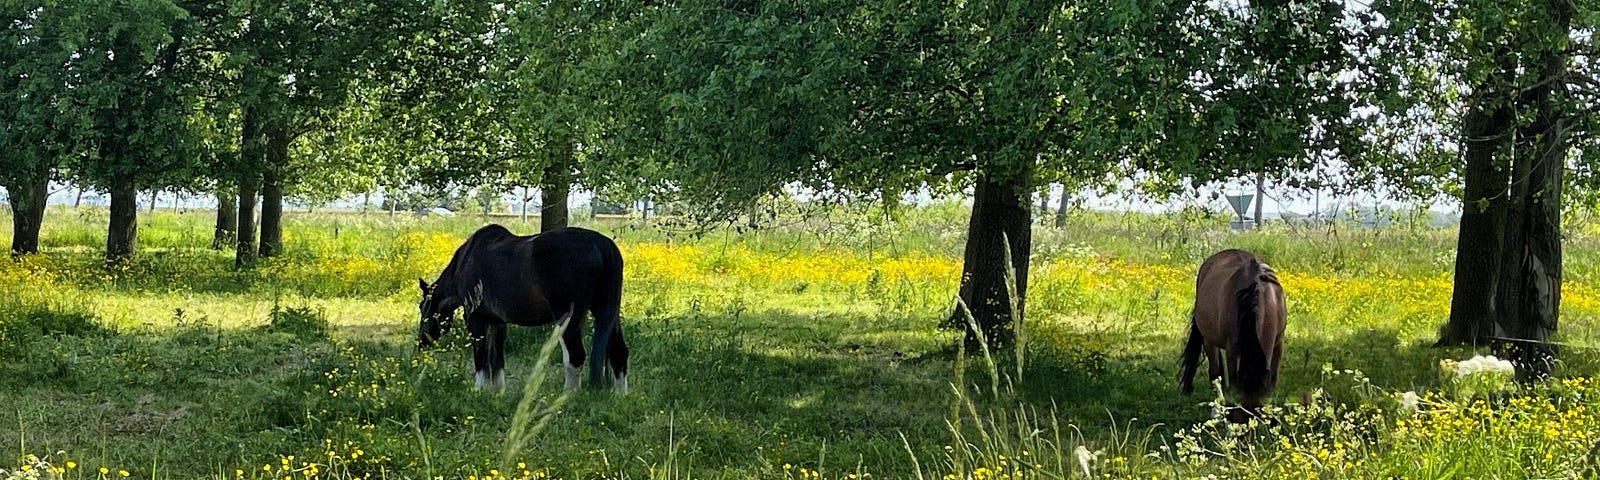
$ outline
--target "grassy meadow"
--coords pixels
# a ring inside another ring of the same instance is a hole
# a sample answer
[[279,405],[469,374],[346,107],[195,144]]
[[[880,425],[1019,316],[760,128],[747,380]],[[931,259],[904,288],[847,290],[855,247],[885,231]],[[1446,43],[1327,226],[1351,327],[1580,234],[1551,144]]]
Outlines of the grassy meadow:
[[[1448,312],[1455,232],[1402,221],[1384,228],[1274,226],[1233,234],[1222,216],[1076,213],[1065,230],[1037,227],[1023,350],[985,354],[957,349],[959,332],[941,330],[959,275],[966,208],[952,204],[924,207],[889,221],[867,211],[834,210],[759,230],[695,232],[637,220],[575,221],[616,237],[627,262],[622,319],[631,354],[629,395],[561,389],[559,355],[541,356],[550,328],[511,328],[507,392],[473,389],[470,352],[458,330],[449,348],[416,352],[417,278],[433,279],[482,218],[288,213],[284,255],[247,272],[232,269],[232,252],[210,250],[211,211],[140,213],[140,254],[129,264],[107,267],[103,261],[105,210],[50,208],[39,254],[0,263],[0,478],[758,478],[803,479],[1194,478],[1593,478],[1600,453],[1600,383],[1590,380],[1600,360],[1600,227],[1585,216],[1570,218],[1559,342],[1566,344],[1555,380],[1518,386],[1497,372],[1456,376],[1453,363],[1483,352],[1429,347]],[[1282,377],[1267,426],[1229,427],[1215,415],[1216,394],[1178,395],[1175,377],[1197,266],[1206,255],[1228,246],[1258,251],[1277,269],[1288,296],[1289,320]],[[0,244],[9,244],[10,217],[0,213]],[[537,227],[496,218],[521,234]]]

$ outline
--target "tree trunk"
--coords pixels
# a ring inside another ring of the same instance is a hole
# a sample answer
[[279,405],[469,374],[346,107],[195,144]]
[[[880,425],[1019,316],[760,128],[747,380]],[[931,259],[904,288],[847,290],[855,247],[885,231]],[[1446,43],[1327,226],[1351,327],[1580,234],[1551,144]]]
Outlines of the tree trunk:
[[75,209],[81,206],[81,202],[83,195],[84,190],[82,187],[78,187],[75,199],[73,206]]
[[569,212],[567,201],[569,185],[546,181],[541,187],[541,199],[540,232],[546,232],[568,226]]
[[149,208],[149,213],[154,213],[158,204],[159,190],[152,190]]
[[11,206],[14,213],[11,251],[13,255],[38,253],[41,226],[48,197],[49,174],[47,170],[28,176],[16,185],[7,186]]
[[1038,209],[1038,213],[1041,223],[1048,220],[1051,212],[1049,206],[1049,202],[1051,190],[1049,184],[1047,183],[1039,189]]
[[[1437,345],[1479,344],[1494,335],[1495,301],[1501,261],[1501,253],[1507,206],[1506,197],[1510,179],[1509,170],[1496,159],[1504,153],[1508,130],[1513,119],[1510,106],[1486,92],[1474,102],[1465,120],[1465,163],[1461,221],[1459,228],[1451,307],[1448,321],[1441,329]],[[1500,71],[1498,75],[1509,75],[1508,71]]]
[[522,193],[520,197],[520,204],[521,220],[523,224],[527,224],[528,210],[528,202],[531,198],[529,194],[527,186],[522,186]]
[[[1509,337],[1523,341],[1512,342],[1507,356],[1517,365],[1520,379],[1547,377],[1553,364],[1557,349],[1548,342],[1558,326],[1563,264],[1561,238],[1562,190],[1569,146],[1567,138],[1568,122],[1561,109],[1569,99],[1564,98],[1569,55],[1555,45],[1539,56],[1538,85],[1522,94],[1519,101],[1524,109],[1537,112],[1533,122],[1520,132],[1513,157],[1517,163],[1513,179],[1512,210],[1519,214],[1508,218],[1497,301],[1498,325]],[[1549,1],[1555,30],[1564,33],[1571,29],[1571,5],[1563,0]]]
[[260,227],[260,242],[259,255],[264,258],[276,257],[282,253],[283,180],[283,172],[287,164],[290,141],[288,129],[281,119],[266,123],[264,160],[266,165],[263,170],[261,191],[262,197]]
[[235,264],[236,268],[249,268],[254,267],[257,253],[256,236],[256,216],[257,198],[261,184],[260,167],[265,146],[261,134],[261,124],[259,115],[254,108],[246,108],[241,123],[241,168],[238,179],[237,226],[235,230],[237,238]]
[[1264,173],[1258,172],[1256,180],[1255,191],[1254,222],[1255,228],[1261,228],[1263,220],[1264,190]]
[[240,268],[254,267],[257,253],[256,234],[256,215],[259,180],[258,176],[247,172],[239,180],[238,198],[237,205],[236,252],[235,265]]
[[283,196],[282,187],[277,175],[269,169],[262,177],[259,257],[269,258],[278,256],[282,251],[282,228]]
[[570,192],[572,151],[570,143],[565,143],[558,146],[566,149],[558,154],[557,161],[553,162],[545,169],[541,183],[541,204],[540,231],[545,232],[566,227],[569,223],[568,197]]
[[226,248],[234,242],[238,224],[238,213],[237,198],[233,189],[221,188],[216,194],[218,204],[212,249],[221,250]]
[[[959,295],[970,311],[991,348],[1004,348],[1014,342],[1017,323],[1021,323],[1024,310],[1031,243],[1031,210],[1029,176],[1026,172],[998,175],[980,174],[976,182],[973,208],[969,223]],[[1014,270],[1017,313],[1017,318],[1013,318],[1011,307],[1012,300],[1005,281],[1007,267]],[[967,332],[966,343],[976,347],[977,338],[971,328],[964,328]],[[1004,261],[1004,250],[1008,240],[1013,264],[1007,266]],[[957,325],[965,326],[965,319],[958,310],[951,318]]]
[[133,180],[118,174],[111,179],[110,192],[110,212],[106,256],[108,261],[120,261],[132,257],[137,248],[137,190]]
[[1059,202],[1054,225],[1058,229],[1065,228],[1069,204],[1068,199],[1068,195],[1069,193],[1066,188],[1066,184],[1062,184],[1062,194]]

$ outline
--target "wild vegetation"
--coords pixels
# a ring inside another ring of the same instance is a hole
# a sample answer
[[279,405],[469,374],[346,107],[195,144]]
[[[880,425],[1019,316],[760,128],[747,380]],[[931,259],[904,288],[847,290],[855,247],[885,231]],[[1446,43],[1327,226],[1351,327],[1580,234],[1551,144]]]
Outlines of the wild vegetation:
[[[13,259],[0,263],[0,403],[15,410],[17,460],[6,477],[717,477],[1406,476],[1595,476],[1594,283],[1596,161],[1600,136],[1600,3],[1595,0],[1135,0],[676,0],[672,2],[405,0],[0,0],[0,171]],[[628,259],[626,327],[639,350],[634,395],[617,397],[549,388],[550,345],[539,329],[518,329],[512,371],[520,390],[503,395],[470,390],[462,380],[462,346],[421,353],[410,347],[416,278],[430,278],[478,219],[417,218],[404,213],[472,203],[486,215],[516,191],[524,234],[566,227],[574,190],[619,204],[670,205],[672,219],[590,222],[620,239]],[[1172,396],[1173,364],[1196,261],[1223,246],[1251,248],[1272,261],[1290,296],[1289,357],[1270,426],[1224,426],[1203,399]],[[1041,230],[1032,197],[1060,188],[1060,210],[1095,189],[1172,200],[1253,178],[1262,190],[1375,194],[1397,202],[1459,199],[1459,227],[1300,225],[1233,234],[1202,210],[1160,216],[1080,213]],[[295,203],[316,207],[359,195],[389,215],[285,214]],[[144,212],[161,194],[215,197],[214,212]],[[106,197],[106,208],[48,208],[63,185]],[[1469,348],[1508,341],[1518,383],[1509,384],[1503,361]],[[972,202],[902,207],[907,194],[967,195]]]
[[[1016,335],[1011,318],[1028,310],[1034,193],[1057,183],[1072,194],[1097,187],[1169,196],[1251,176],[1282,189],[1382,192],[1400,201],[1455,196],[1463,207],[1447,343],[1470,344],[1508,336],[1541,345],[1559,326],[1564,204],[1600,191],[1593,166],[1600,124],[1595,35],[1600,9],[1595,0],[1142,1],[926,0],[682,0],[670,2],[403,0],[366,4],[335,0],[3,0],[0,17],[0,181],[15,212],[11,252],[36,252],[52,185],[70,184],[107,195],[103,254],[110,260],[138,254],[141,195],[184,191],[218,198],[213,243],[232,246],[240,269],[284,253],[284,205],[377,194],[392,209],[437,207],[441,197],[474,198],[486,211],[509,190],[539,201],[541,231],[567,224],[570,191],[593,190],[622,202],[672,202],[702,219],[732,219],[799,189],[838,200],[893,199],[923,190],[972,192],[959,291],[979,326],[965,341],[1006,348]],[[1549,352],[1527,349],[1528,366]]]
[[[1448,313],[1454,232],[1403,221],[1385,228],[1271,226],[1257,231],[1228,232],[1223,218],[1196,211],[1165,215],[1076,213],[1062,230],[1037,228],[1028,311],[1016,350],[964,350],[959,331],[941,330],[959,274],[964,206],[941,203],[885,219],[879,209],[839,209],[761,230],[692,232],[636,219],[587,224],[616,237],[627,258],[624,321],[634,353],[630,395],[563,390],[556,356],[539,355],[550,329],[513,328],[508,365],[511,389],[503,394],[473,389],[463,342],[436,352],[415,351],[416,277],[431,279],[481,218],[297,213],[285,217],[284,252],[252,269],[233,269],[229,252],[212,250],[210,214],[162,211],[140,218],[143,254],[108,268],[100,254],[104,209],[53,209],[40,254],[0,261],[0,403],[16,428],[0,428],[0,478],[1071,478],[1190,478],[1209,475],[1258,478],[1592,477],[1600,432],[1600,385],[1593,380],[1600,337],[1600,228],[1583,214],[1570,216],[1562,329],[1555,340],[1566,345],[1553,380],[1518,385],[1489,361],[1459,362],[1490,351],[1429,347]],[[1268,425],[1229,427],[1214,411],[1214,395],[1179,396],[1174,374],[1198,261],[1223,246],[1249,248],[1270,260],[1289,295],[1288,354]],[[506,218],[519,233],[536,228]]]

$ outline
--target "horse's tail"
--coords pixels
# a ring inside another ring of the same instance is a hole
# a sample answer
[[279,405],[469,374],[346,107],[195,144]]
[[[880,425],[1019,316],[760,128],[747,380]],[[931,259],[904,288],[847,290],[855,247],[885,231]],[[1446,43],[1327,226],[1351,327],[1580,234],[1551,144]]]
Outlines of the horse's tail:
[[1259,259],[1251,257],[1243,273],[1248,281],[1236,294],[1238,317],[1235,339],[1231,354],[1239,356],[1239,366],[1236,379],[1232,379],[1236,388],[1246,395],[1254,395],[1264,393],[1269,366],[1259,338],[1257,320],[1259,316],[1259,287],[1263,266]]
[[594,331],[590,368],[590,387],[600,387],[603,367],[609,364],[618,383],[614,385],[620,392],[626,389],[625,377],[627,370],[627,348],[623,338],[620,322],[620,307],[623,278],[623,259],[620,250],[613,240],[594,234],[602,239],[595,244],[601,257],[600,274],[592,300],[591,310],[594,314]]
[[602,260],[602,285],[599,290],[600,295],[596,301],[614,303],[620,305],[624,272],[623,259],[619,248],[612,239],[604,239],[599,247]]
[[1202,352],[1204,342],[1192,312],[1190,318],[1190,329],[1186,345],[1180,357],[1180,371],[1179,375],[1180,391],[1184,394],[1190,394],[1193,389],[1193,379],[1198,367],[1199,358]]

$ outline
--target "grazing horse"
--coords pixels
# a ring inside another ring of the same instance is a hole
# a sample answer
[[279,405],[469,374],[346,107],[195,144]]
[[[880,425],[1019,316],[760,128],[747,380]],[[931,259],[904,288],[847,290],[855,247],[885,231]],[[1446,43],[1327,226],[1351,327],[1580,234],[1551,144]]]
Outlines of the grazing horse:
[[[1284,293],[1273,270],[1255,254],[1230,248],[1206,258],[1199,270],[1189,336],[1181,358],[1180,389],[1185,395],[1193,391],[1193,379],[1202,349],[1206,355],[1210,379],[1226,378],[1226,383],[1243,394],[1244,413],[1229,415],[1230,420],[1241,422],[1258,413],[1266,394],[1275,387],[1278,377],[1285,323]],[[1224,370],[1223,352],[1227,352]]]
[[490,224],[475,231],[458,250],[432,286],[419,278],[422,297],[419,306],[421,316],[418,338],[419,349],[427,349],[449,329],[456,308],[468,307],[463,315],[472,342],[476,386],[496,389],[504,384],[506,325],[542,326],[566,319],[561,341],[566,372],[565,386],[570,389],[578,386],[578,373],[585,360],[581,326],[585,310],[595,318],[588,385],[600,387],[603,368],[609,358],[616,392],[625,394],[628,350],[624,341],[619,319],[624,260],[613,240],[597,232],[579,228],[564,228],[530,236],[518,236],[499,225]]

